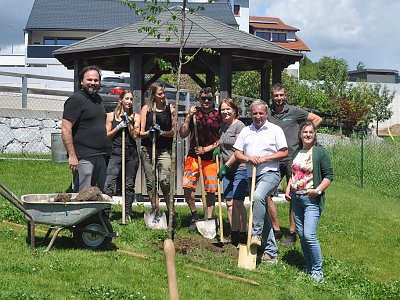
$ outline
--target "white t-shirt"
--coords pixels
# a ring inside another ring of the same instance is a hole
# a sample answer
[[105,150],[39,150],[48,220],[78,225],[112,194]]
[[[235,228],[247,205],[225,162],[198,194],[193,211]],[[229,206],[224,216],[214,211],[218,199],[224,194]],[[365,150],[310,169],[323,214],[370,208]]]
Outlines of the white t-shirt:
[[[262,127],[258,129],[252,123],[250,126],[246,126],[240,133],[233,147],[237,150],[242,151],[247,156],[265,156],[273,154],[284,148],[288,147],[283,130],[278,126],[266,121]],[[263,163],[257,166],[256,171],[257,176],[265,173],[268,171],[279,171],[279,161],[275,162],[269,162]],[[252,168],[251,164],[247,164],[247,172],[249,177],[251,176]]]

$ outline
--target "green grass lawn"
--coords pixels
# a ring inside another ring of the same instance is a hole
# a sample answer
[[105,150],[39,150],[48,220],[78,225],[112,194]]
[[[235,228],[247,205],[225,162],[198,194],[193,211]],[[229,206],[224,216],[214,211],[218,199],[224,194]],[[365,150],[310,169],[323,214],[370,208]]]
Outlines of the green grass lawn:
[[[301,272],[302,259],[299,241],[295,247],[287,249],[279,246],[279,261],[278,265],[261,264],[255,271],[248,271],[237,268],[237,251],[231,245],[221,249],[211,245],[211,241],[186,233],[190,215],[187,207],[178,207],[178,228],[175,241],[189,241],[187,254],[177,253],[176,264],[180,299],[388,299],[398,299],[400,294],[400,208],[398,195],[387,192],[386,185],[395,183],[399,177],[392,179],[383,175],[384,183],[367,178],[365,188],[360,188],[357,172],[356,154],[349,148],[335,148],[332,156],[336,177],[327,194],[326,206],[320,221],[318,233],[323,253],[325,282],[319,285],[312,282]],[[26,242],[26,229],[0,223],[0,255],[1,277],[0,299],[168,299],[168,293],[165,262],[161,241],[167,237],[166,232],[150,230],[144,226],[143,215],[144,207],[138,206],[134,208],[138,217],[124,226],[120,224],[120,208],[115,206],[111,217],[114,229],[120,235],[112,241],[116,247],[148,255],[148,259],[138,258],[113,250],[97,252],[76,248],[68,231],[62,233],[52,250],[46,253],[43,248],[32,250]],[[70,182],[70,173],[66,165],[40,161],[20,161],[0,160],[0,180],[18,195],[30,193],[53,193],[67,190]],[[395,146],[387,145],[388,155],[380,148],[366,151],[370,157],[374,154],[376,174],[385,174],[379,167],[385,168],[384,161],[390,160],[397,164],[393,168],[400,169],[396,156]],[[25,224],[21,214],[0,198],[0,219]],[[258,286],[201,272],[195,269],[196,266],[257,281]],[[284,229],[288,227],[287,212],[289,207],[286,203],[277,206],[280,220]],[[206,247],[190,247],[190,241],[194,245],[201,245]],[[397,191],[397,186],[389,188]]]

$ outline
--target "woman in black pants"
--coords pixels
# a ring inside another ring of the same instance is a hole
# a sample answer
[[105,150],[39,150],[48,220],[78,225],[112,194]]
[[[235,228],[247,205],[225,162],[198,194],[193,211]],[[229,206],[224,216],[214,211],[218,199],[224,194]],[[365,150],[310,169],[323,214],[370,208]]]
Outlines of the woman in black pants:
[[134,191],[136,176],[139,165],[139,157],[137,149],[137,145],[135,140],[138,136],[140,128],[140,116],[133,112],[133,94],[130,90],[125,90],[120,94],[117,107],[114,111],[107,114],[106,124],[107,136],[108,139],[112,139],[112,150],[107,169],[105,188],[105,194],[112,196],[119,173],[120,175],[122,164],[122,131],[125,130],[125,160],[126,172],[125,176],[126,182],[125,217],[128,221],[132,214],[132,204],[134,200],[135,191]]

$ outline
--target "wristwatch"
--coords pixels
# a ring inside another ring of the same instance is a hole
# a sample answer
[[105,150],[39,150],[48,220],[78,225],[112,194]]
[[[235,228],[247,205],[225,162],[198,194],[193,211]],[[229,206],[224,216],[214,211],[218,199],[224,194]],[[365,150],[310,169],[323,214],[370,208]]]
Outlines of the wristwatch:
[[317,188],[316,187],[317,194],[320,195],[322,194],[322,191]]

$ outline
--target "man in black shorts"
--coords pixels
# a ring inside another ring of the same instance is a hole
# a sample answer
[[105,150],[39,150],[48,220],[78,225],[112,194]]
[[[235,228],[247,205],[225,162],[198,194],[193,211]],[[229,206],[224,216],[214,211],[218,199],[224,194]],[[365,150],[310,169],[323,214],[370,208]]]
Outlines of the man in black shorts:
[[[268,117],[268,121],[279,126],[283,129],[287,142],[289,151],[288,156],[280,161],[280,168],[281,178],[287,177],[286,178],[287,183],[291,175],[292,159],[293,152],[298,148],[298,134],[300,124],[306,120],[312,121],[316,128],[321,124],[322,118],[315,114],[306,111],[296,106],[289,105],[286,103],[287,97],[287,92],[284,86],[280,84],[275,84],[272,88],[272,104],[270,109],[270,113]],[[282,232],[281,232],[275,205],[271,197],[268,198],[268,210],[272,226],[277,240],[282,239]],[[292,206],[290,202],[290,209],[289,213],[290,225],[286,239],[281,245],[285,247],[294,245],[296,241],[296,230]]]
[[67,99],[64,105],[64,109],[62,121],[62,139],[68,154],[68,160],[69,166],[73,173],[73,192],[79,192],[92,186],[96,186],[102,191],[104,187],[106,174],[106,164],[105,160],[107,136],[105,123],[106,117],[106,112],[101,98],[97,93],[100,87],[101,81],[101,74],[100,69],[96,66],[88,66],[83,69],[79,75],[79,84],[80,90]]

